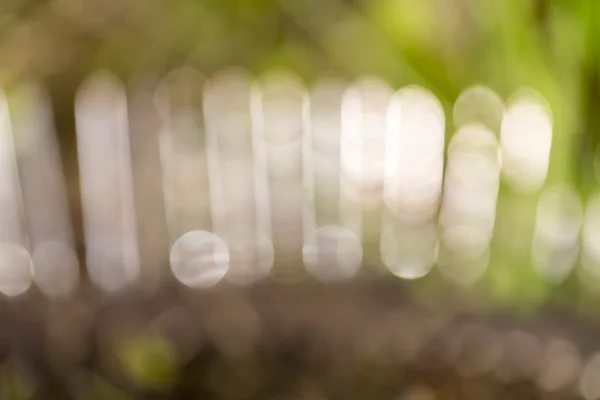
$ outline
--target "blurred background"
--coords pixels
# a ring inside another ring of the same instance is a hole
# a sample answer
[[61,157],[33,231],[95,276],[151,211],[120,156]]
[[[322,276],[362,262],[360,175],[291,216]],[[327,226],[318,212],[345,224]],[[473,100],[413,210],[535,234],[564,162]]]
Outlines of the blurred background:
[[154,0],[3,0],[0,9],[0,399],[464,399],[600,399],[600,190],[600,4],[593,0]]

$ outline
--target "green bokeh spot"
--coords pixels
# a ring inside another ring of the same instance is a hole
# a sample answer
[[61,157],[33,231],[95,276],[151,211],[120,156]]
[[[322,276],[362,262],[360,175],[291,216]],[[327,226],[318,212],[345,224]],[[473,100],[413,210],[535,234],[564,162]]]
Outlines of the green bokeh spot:
[[128,376],[133,381],[141,387],[153,389],[161,389],[168,388],[174,381],[178,373],[178,365],[174,350],[166,339],[157,333],[151,332],[132,336],[122,342],[119,352],[119,357],[124,371]]

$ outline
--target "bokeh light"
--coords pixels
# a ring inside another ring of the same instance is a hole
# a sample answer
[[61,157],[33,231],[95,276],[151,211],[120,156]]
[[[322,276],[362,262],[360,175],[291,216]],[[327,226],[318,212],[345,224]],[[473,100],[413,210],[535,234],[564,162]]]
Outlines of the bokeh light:
[[185,234],[176,241],[171,250],[170,257],[171,268],[174,275],[180,282],[188,286],[196,288],[204,288],[213,286],[219,282],[225,275],[229,269],[230,257],[229,250],[226,243],[220,238],[212,233],[204,231],[193,231]]
[[275,257],[273,244],[269,237],[264,234],[241,231],[236,234],[228,236],[228,240],[230,255],[230,268],[226,278],[232,282],[239,284],[249,284],[254,283],[267,276],[270,272],[274,264]]
[[[319,80],[312,89],[310,95],[310,126],[313,149],[317,152],[339,159],[342,117],[342,99],[347,86],[344,81],[333,78]],[[315,166],[315,170],[319,172],[328,172],[328,170],[322,169]]]
[[438,231],[437,226],[434,221],[429,221],[419,224],[410,224],[395,220],[393,217],[389,218],[384,218],[382,224],[381,247],[381,257],[383,262],[392,273],[400,278],[409,279],[416,279],[427,275],[437,261],[438,251]]
[[579,251],[579,235],[583,219],[583,212],[580,198],[576,190],[572,187],[556,186],[548,189],[541,195],[538,203],[535,228],[531,250],[533,266],[543,276],[553,281],[559,281],[565,278],[571,271],[578,259]]
[[483,274],[489,261],[490,253],[489,244],[494,230],[497,198],[499,188],[500,160],[497,143],[494,134],[482,125],[477,124],[463,127],[453,136],[449,145],[447,166],[445,174],[444,193],[440,214],[441,240],[438,262],[441,271],[450,279],[465,284],[474,282]]
[[345,280],[353,277],[357,273],[362,261],[362,249],[361,244],[357,237],[350,231],[341,227],[335,226],[324,226],[315,230],[304,245],[303,252],[303,257],[306,267],[311,274],[318,279],[324,281],[336,281]]
[[94,283],[104,290],[111,291],[119,289],[136,280],[139,275],[139,263],[137,249],[137,238],[133,197],[126,97],[122,85],[108,73],[98,72],[87,80],[78,91],[75,108],[80,181],[85,237],[87,247],[86,262],[90,277]]
[[191,90],[200,77],[183,70],[176,70],[163,79],[155,96],[162,119],[158,138],[161,163],[162,167],[163,189],[169,233],[171,244],[179,237],[189,231],[197,229],[211,229],[211,206],[208,157],[206,148],[205,137],[199,118],[201,110],[195,109],[202,104],[193,103],[185,89]]
[[79,263],[76,255],[72,248],[60,242],[53,241],[41,242],[36,248],[32,256],[35,282],[38,287],[44,294],[54,297],[64,296],[70,294],[77,286],[79,278]]
[[541,95],[530,90],[521,90],[510,99],[502,121],[501,136],[501,144],[503,156],[503,175],[517,191],[531,192],[540,188],[545,181],[548,169],[552,139],[552,117],[549,107]]
[[22,246],[8,242],[0,243],[0,292],[10,297],[19,295],[25,292],[31,285],[33,281],[33,271],[31,258],[28,251]]
[[498,95],[490,88],[482,85],[474,85],[463,90],[455,101],[453,109],[453,119],[455,128],[459,129],[464,126],[476,123],[482,124],[495,134],[499,134],[503,118],[504,110],[504,106],[502,101]]
[[377,187],[382,185],[384,176],[385,158],[385,145],[388,117],[387,112],[392,93],[391,88],[385,83],[372,78],[363,78],[348,89],[344,96],[342,107],[342,125],[341,156],[342,170],[346,178],[354,185],[358,187]]
[[306,209],[305,153],[307,136],[308,95],[300,79],[289,71],[273,70],[261,77],[256,88],[257,104],[254,115],[260,121],[256,133],[263,151],[257,155],[265,159],[258,162],[266,168],[268,183],[268,202],[270,209],[270,230],[277,261],[282,266],[274,271],[276,277],[285,281],[296,281],[304,275],[303,269],[297,267],[302,264],[302,252],[300,244],[304,242]]
[[235,283],[242,284],[254,283],[267,275],[273,266],[275,254],[272,240],[270,200],[269,196],[265,150],[264,144],[261,140],[256,97],[252,82],[247,72],[240,69],[231,69],[217,74],[210,79],[204,93],[205,108],[204,113],[206,122],[211,186],[213,225],[216,233],[220,234],[228,244],[230,251],[230,268],[226,278]]
[[438,208],[442,189],[444,150],[445,117],[440,103],[432,93],[418,86],[410,86],[400,90],[394,95],[388,108],[388,123],[385,144],[385,178],[383,196],[385,207],[382,217],[380,251],[382,261],[393,274],[401,278],[410,279],[420,278],[428,273],[436,262],[438,249],[437,229],[434,221]]
[[5,241],[23,244],[25,243],[25,228],[20,217],[22,210],[19,179],[18,175],[11,123],[7,106],[6,99],[3,93],[0,96],[0,207],[2,211],[0,214],[0,240]]
[[19,178],[17,168],[15,150],[11,125],[6,99],[3,94],[0,94],[0,204],[1,208],[0,219],[0,291],[7,296],[16,296],[25,292],[33,282],[32,265],[29,252],[25,246],[26,240],[26,234],[21,217],[22,207]]
[[79,278],[79,263],[74,250],[74,240],[67,198],[66,179],[64,175],[61,160],[49,99],[41,87],[34,85],[23,85],[18,88],[10,105],[15,143],[18,153],[17,164],[19,169],[21,197],[27,228],[27,234],[32,252],[35,281],[39,289],[48,296],[66,296],[76,288]]
[[[341,169],[340,184],[341,189],[340,206],[340,217],[341,225],[353,231],[365,246],[365,262],[372,265],[379,260],[379,249],[380,245],[383,192],[385,177],[386,138],[389,124],[388,111],[393,94],[391,87],[385,82],[372,77],[363,77],[352,84],[345,92],[342,102],[342,126],[340,150]],[[370,268],[363,271],[368,274],[378,274],[384,270]]]
[[305,152],[305,188],[308,201],[308,212],[305,216],[305,225],[309,226],[308,230],[316,229],[310,224],[317,226],[340,223],[341,179],[340,155],[341,125],[342,120],[341,115],[342,100],[346,85],[341,81],[324,79],[316,83],[310,95],[309,131],[310,129],[309,147]]
[[600,400],[600,113],[600,14],[594,1],[348,0],[243,1],[0,0],[0,399],[124,399],[411,400]]
[[401,219],[423,221],[435,214],[441,194],[443,174],[445,120],[443,110],[437,98],[431,93],[422,88],[415,86],[404,88],[397,92],[390,107],[389,124],[386,140],[386,149],[385,160],[386,164],[384,198],[387,206]]

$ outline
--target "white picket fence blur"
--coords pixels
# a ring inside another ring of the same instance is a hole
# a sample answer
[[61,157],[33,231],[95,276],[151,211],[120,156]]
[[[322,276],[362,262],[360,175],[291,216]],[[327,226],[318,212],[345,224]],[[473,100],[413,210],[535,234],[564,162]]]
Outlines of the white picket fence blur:
[[[135,85],[126,86],[108,72],[97,72],[81,85],[74,104],[86,255],[84,265],[93,284],[108,293],[138,283],[153,285],[172,276],[185,285],[201,290],[225,280],[238,284],[252,284],[268,276],[293,283],[308,277],[330,282],[389,273],[408,280],[423,277],[436,265],[446,278],[465,285],[477,281],[487,269],[494,230],[497,200],[501,179],[518,192],[530,193],[542,189],[548,169],[552,136],[552,114],[541,96],[531,91],[520,91],[505,104],[491,89],[481,86],[469,87],[455,100],[450,126],[438,98],[424,87],[410,86],[396,90],[376,78],[365,78],[350,84],[327,78],[307,89],[292,73],[277,71],[256,79],[243,70],[229,69],[208,79],[185,67],[166,76],[157,88]],[[0,291],[10,297],[25,292],[33,282],[48,296],[66,295],[78,286],[79,272],[63,174],[49,104],[41,87],[25,86],[16,93],[19,102],[0,100],[0,202]],[[541,199],[532,243],[532,259],[542,272],[552,277],[564,277],[582,255],[582,269],[591,274],[600,272],[600,212],[596,201],[588,211],[580,255],[579,232],[584,219],[578,196],[555,188]]]

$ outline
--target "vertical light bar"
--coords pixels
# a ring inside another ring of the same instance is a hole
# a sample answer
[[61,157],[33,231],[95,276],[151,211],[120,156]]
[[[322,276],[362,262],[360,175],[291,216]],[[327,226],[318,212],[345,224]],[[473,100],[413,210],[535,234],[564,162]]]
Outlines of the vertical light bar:
[[548,171],[552,139],[552,115],[549,106],[541,95],[531,90],[522,89],[509,100],[506,112],[503,117],[501,129],[501,144],[503,157],[502,174],[515,190],[530,193],[541,188],[545,181]]
[[376,79],[364,78],[352,85],[345,93],[342,106],[341,167],[341,191],[340,208],[342,224],[353,231],[361,240],[365,247],[365,262],[373,267],[369,272],[379,274],[380,259],[379,244],[381,225],[381,211],[385,164],[386,147],[385,143],[388,123],[388,108],[393,92],[387,84]]
[[6,100],[4,93],[0,93],[0,292],[8,296],[14,296],[24,293],[30,286],[32,282],[32,264],[22,217],[22,202],[16,166],[16,158],[10,119]]
[[443,274],[449,279],[462,284],[470,284],[477,280],[486,270],[490,255],[490,240],[494,230],[497,200],[499,185],[500,161],[496,137],[489,129],[479,124],[465,125],[454,134],[448,149],[448,157],[444,185],[444,192],[440,216],[441,237],[438,259],[438,265]]
[[192,92],[197,91],[201,94],[203,78],[199,73],[187,68],[173,71],[162,81],[155,97],[162,118],[159,138],[160,152],[163,168],[163,179],[166,201],[171,245],[180,237],[186,233],[197,229],[212,230],[211,223],[207,157],[204,130],[202,124],[202,116],[201,101],[193,98]]
[[40,87],[33,85],[19,87],[15,95],[14,100],[15,106],[12,114],[15,137],[15,146],[18,150],[18,165],[29,239],[33,254],[33,263],[35,282],[42,292],[51,297],[68,295],[77,286],[79,274],[79,265],[74,246],[74,241],[68,206],[65,177],[62,169],[59,149],[53,125],[51,106],[45,93]]
[[278,278],[287,281],[295,281],[302,278],[304,274],[302,266],[302,247],[305,237],[305,182],[303,172],[304,166],[303,151],[306,144],[304,135],[306,126],[307,98],[305,89],[297,77],[284,71],[274,71],[263,77],[257,89],[257,115],[260,119],[257,135],[264,150],[266,172],[268,177],[269,201],[271,212],[271,228],[277,266],[276,273]]
[[[567,186],[555,186],[543,192],[538,202],[536,215],[536,219],[531,250],[532,263],[534,268],[545,278],[556,283],[566,278],[572,270],[578,260],[580,232],[584,219],[584,213],[579,195],[575,188]],[[592,235],[591,224],[587,223],[583,235],[583,248],[582,267],[590,276],[594,276],[590,261],[594,259],[588,256],[593,254],[590,247]],[[593,215],[594,202],[590,202],[587,217]]]
[[362,261],[362,245],[355,234],[350,230],[341,226],[340,213],[340,150],[341,128],[341,105],[346,86],[343,82],[332,80],[324,80],[317,83],[311,92],[308,131],[305,136],[304,175],[306,198],[305,227],[307,234],[303,249],[304,262],[308,271],[319,280],[328,281],[336,281],[351,278],[356,274]]
[[425,275],[432,269],[437,257],[437,231],[435,219],[441,197],[443,174],[445,118],[441,104],[433,94],[421,87],[411,86],[400,90],[396,93],[389,107],[388,134],[386,140],[384,203],[381,237],[381,253],[383,261],[390,271],[401,278],[414,279]]
[[226,278],[232,282],[240,284],[251,284],[266,276],[272,268],[274,259],[269,219],[268,193],[264,165],[264,150],[259,139],[255,135],[255,127],[253,117],[252,82],[248,73],[239,69],[231,69],[222,72],[212,78],[205,91],[205,114],[209,152],[211,160],[211,184],[213,184],[213,213],[215,225],[215,232],[224,238],[230,250],[230,269]]
[[310,161],[308,165],[313,175],[312,184],[314,191],[313,195],[315,211],[315,223],[319,226],[334,224],[339,224],[340,174],[340,154],[342,99],[347,85],[341,81],[331,80],[324,80],[317,83],[311,92],[310,101],[309,127],[310,133]]
[[162,125],[160,135],[160,152],[163,169],[163,185],[171,249],[170,258],[171,268],[175,277],[184,284],[196,288],[212,287],[226,275],[229,265],[229,252],[223,239],[213,233],[214,223],[211,213],[211,207],[217,203],[211,199],[211,179],[218,178],[210,175],[210,162],[207,147],[207,140],[203,124],[202,101],[202,92],[205,79],[199,72],[187,67],[172,72],[162,82],[157,94],[156,99],[162,119]]
[[105,72],[99,72],[88,78],[78,90],[75,105],[78,155],[86,252],[86,263],[90,278],[99,288],[109,292],[121,289],[136,280],[139,274],[139,268],[132,184],[131,165],[128,131],[126,95],[121,84],[116,78]]

